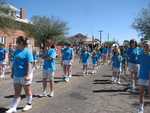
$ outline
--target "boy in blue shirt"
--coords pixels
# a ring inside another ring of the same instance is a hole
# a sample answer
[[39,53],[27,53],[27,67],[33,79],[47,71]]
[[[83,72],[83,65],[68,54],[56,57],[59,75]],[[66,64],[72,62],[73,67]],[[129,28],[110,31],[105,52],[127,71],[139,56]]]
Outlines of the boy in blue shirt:
[[47,86],[47,79],[51,80],[48,82],[50,83],[50,97],[53,97],[54,95],[54,77],[56,69],[56,63],[55,59],[56,61],[56,57],[57,53],[56,55],[56,50],[54,45],[52,45],[50,49],[48,49],[45,53],[45,55],[43,55],[44,62],[43,69],[43,92],[42,96],[46,96],[49,95],[49,93],[48,95],[46,90]]
[[138,58],[138,62],[140,65],[139,78],[138,83],[140,86],[139,104],[140,103],[138,110],[138,113],[144,113],[144,88],[149,86],[150,88],[150,41],[146,41],[144,44],[143,49],[144,47],[144,51],[141,55],[137,56],[140,58]]

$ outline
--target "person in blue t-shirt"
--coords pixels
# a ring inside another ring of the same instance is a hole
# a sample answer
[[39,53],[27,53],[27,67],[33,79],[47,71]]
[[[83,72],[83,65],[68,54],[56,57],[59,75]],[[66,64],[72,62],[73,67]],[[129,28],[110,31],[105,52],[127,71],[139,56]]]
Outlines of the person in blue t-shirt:
[[93,69],[92,74],[95,74],[96,72],[96,68],[98,60],[98,57],[96,51],[94,50],[92,54],[92,59]]
[[102,62],[104,65],[107,61],[108,53],[108,49],[105,43],[102,48]]
[[88,51],[87,47],[83,48],[83,51],[81,52],[80,59],[82,61],[83,67],[83,74],[87,74],[88,76],[88,66],[89,62],[90,54]]
[[72,48],[70,43],[65,44],[66,46],[66,47],[62,49],[62,61],[61,61],[63,65],[64,71],[64,80],[67,82],[69,82],[70,79],[72,75],[71,76],[72,69],[71,68],[73,61],[74,57],[74,53],[73,48]]
[[11,44],[10,44],[8,49],[8,53],[9,65],[12,66],[13,56],[13,55],[15,51],[15,50]]
[[113,50],[113,55],[111,59],[112,67],[113,71],[112,78],[112,82],[120,84],[120,76],[122,64],[122,57],[120,53],[120,49],[118,47],[114,47]]
[[31,85],[33,76],[33,72],[32,67],[33,57],[32,52],[27,48],[27,39],[22,36],[19,36],[16,41],[16,51],[14,52],[13,59],[12,72],[12,76],[14,83],[14,90],[15,92],[13,101],[10,108],[6,113],[11,113],[16,112],[18,104],[19,104],[21,98],[20,98],[22,87],[24,88],[27,99],[27,103],[23,110],[24,111],[30,110],[32,107],[32,94]]
[[4,48],[4,44],[1,44],[0,42],[0,78],[5,78],[5,63],[6,53],[6,49]]
[[137,87],[135,87],[137,79],[138,69],[138,64],[137,59],[138,61],[138,56],[140,53],[138,48],[137,47],[137,42],[136,41],[132,39],[131,41],[130,39],[130,48],[127,49],[128,63],[128,69],[130,73],[130,77],[129,75],[130,79],[130,83],[129,81],[130,88],[129,86],[130,89],[129,90],[135,91],[135,88]]
[[138,109],[138,113],[144,113],[144,91],[145,87],[148,87],[148,85],[150,89],[150,41],[146,41],[143,46],[144,49],[142,54],[138,56],[139,58],[138,57],[138,62],[140,65],[139,78],[138,83],[140,86],[139,102],[140,104]]
[[38,69],[39,67],[39,56],[36,50],[34,48],[33,50],[33,61],[34,59],[33,65],[34,69]]
[[[54,79],[56,68],[56,54],[57,56],[55,46],[53,43],[51,46],[51,48],[44,52],[43,59],[44,59],[43,70],[43,94],[40,96],[46,96],[50,95],[48,96],[52,97],[54,96]],[[50,94],[46,92],[48,91],[46,91],[47,85],[47,79],[49,79],[50,87]]]

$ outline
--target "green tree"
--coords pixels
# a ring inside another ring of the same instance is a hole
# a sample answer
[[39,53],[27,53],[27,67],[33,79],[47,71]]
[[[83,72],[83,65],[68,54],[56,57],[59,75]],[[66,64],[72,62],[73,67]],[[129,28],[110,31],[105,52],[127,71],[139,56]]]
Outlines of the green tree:
[[134,28],[138,31],[140,35],[144,36],[145,39],[150,39],[150,5],[149,7],[142,9],[142,10],[138,16],[139,17],[135,17],[137,18],[134,20],[132,27],[133,25],[133,29]]
[[32,22],[35,27],[34,34],[36,38],[39,43],[45,44],[46,40],[50,39],[56,42],[61,40],[65,40],[65,39],[61,37],[63,36],[67,33],[68,29],[67,24],[65,22],[61,21],[60,20],[53,17],[39,16],[33,16],[31,20],[32,20]]

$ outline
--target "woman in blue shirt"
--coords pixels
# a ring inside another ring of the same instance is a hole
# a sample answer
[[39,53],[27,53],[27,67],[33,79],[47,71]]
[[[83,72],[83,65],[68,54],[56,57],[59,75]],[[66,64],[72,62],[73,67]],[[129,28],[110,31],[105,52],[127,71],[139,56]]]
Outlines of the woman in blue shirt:
[[71,77],[71,71],[72,73],[71,67],[73,62],[74,56],[74,52],[72,47],[71,49],[71,44],[69,43],[67,43],[65,48],[62,49],[62,62],[64,70],[64,80],[67,82],[69,82],[69,80]]
[[92,54],[92,59],[93,69],[92,74],[95,74],[96,72],[96,68],[98,60],[98,57],[96,51],[94,50]]
[[144,113],[144,91],[145,87],[149,87],[148,86],[150,87],[150,41],[146,41],[144,44],[143,49],[144,47],[144,51],[141,55],[137,56],[140,58],[138,58],[138,62],[140,65],[139,78],[138,83],[140,86],[139,102],[140,104],[138,109],[138,113]]
[[128,64],[128,69],[130,73],[130,77],[129,75],[130,79],[130,84],[129,82],[130,86],[131,87],[128,87],[132,89],[128,89],[134,91],[135,90],[135,86],[137,78],[138,68],[138,63],[137,62],[139,53],[138,49],[139,50],[137,47],[137,42],[134,40],[130,40],[130,48],[127,49]]
[[121,57],[120,51],[118,47],[114,47],[113,51],[113,55],[111,59],[112,67],[113,71],[112,78],[112,82],[120,84],[120,76],[122,64],[122,55]]
[[[56,58],[56,54],[57,56],[55,46],[53,43],[51,46],[51,48],[44,52],[43,59],[44,59],[43,70],[43,94],[40,96],[46,96],[50,95],[48,96],[53,97],[54,95],[54,77],[56,69],[56,60],[55,62]],[[49,79],[50,89],[50,94],[46,92],[48,91],[46,91],[47,85],[47,79]]]
[[83,74],[88,74],[88,67],[90,55],[90,53],[89,53],[87,48],[85,47],[81,53],[80,58],[82,62],[83,66]]
[[16,51],[14,53],[13,58],[12,72],[12,76],[14,83],[14,88],[15,92],[14,97],[12,104],[10,108],[6,113],[11,113],[16,112],[16,110],[21,98],[20,97],[21,91],[23,86],[27,99],[27,103],[23,110],[24,111],[30,110],[32,107],[32,94],[31,85],[33,76],[32,67],[33,57],[32,52],[27,48],[27,39],[21,36],[19,37],[18,37],[16,42],[17,46],[16,47]]

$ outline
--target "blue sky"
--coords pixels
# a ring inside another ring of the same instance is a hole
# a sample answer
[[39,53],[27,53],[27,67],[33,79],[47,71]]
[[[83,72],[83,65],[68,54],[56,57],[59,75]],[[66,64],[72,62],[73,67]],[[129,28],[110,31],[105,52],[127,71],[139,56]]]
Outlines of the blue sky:
[[137,32],[131,27],[131,25],[135,18],[141,10],[142,8],[147,7],[150,2],[150,0],[9,0],[9,2],[16,6],[18,8],[22,7],[26,9],[27,11],[27,16],[29,19],[33,16],[35,15],[46,16],[54,16],[68,23],[68,27],[70,28],[68,36],[69,35],[73,35],[80,32],[90,36],[94,35],[95,37],[99,38],[99,30],[103,30],[102,35],[103,41],[108,39],[107,38],[108,34],[109,31],[110,36],[110,40],[114,39],[121,41],[125,39],[138,38]]

